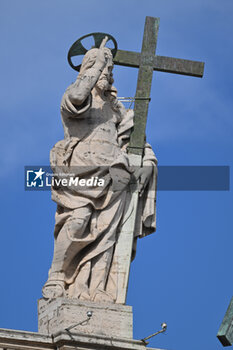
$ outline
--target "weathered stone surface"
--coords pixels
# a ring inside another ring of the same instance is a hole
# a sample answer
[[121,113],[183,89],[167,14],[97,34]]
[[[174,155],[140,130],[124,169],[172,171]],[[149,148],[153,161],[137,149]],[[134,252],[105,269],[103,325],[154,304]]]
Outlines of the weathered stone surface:
[[[0,329],[0,349],[11,350],[44,350],[49,349],[66,350],[76,350],[78,349],[95,350],[99,349],[104,350],[146,350],[145,344],[138,340],[133,340],[103,336],[99,336],[76,333],[69,334],[65,331],[56,333],[52,336],[45,335],[34,332],[30,332],[6,329]],[[147,348],[147,350],[161,350],[159,349],[155,349]]]
[[26,350],[43,349],[54,349],[53,341],[52,340],[51,336],[41,334],[34,332],[21,331],[8,329],[0,329],[0,349],[11,350],[21,350],[28,349]]
[[77,299],[64,298],[60,297],[49,301],[41,298],[38,302],[38,327],[39,333],[49,334],[53,334],[59,331],[63,331],[67,328],[88,319],[87,312],[91,310],[92,314],[89,320],[67,331],[67,334],[75,332],[78,332],[86,334],[91,334],[103,336],[117,337],[129,339],[133,339],[133,322],[132,309],[130,306],[102,303],[102,304],[84,301],[81,301]]

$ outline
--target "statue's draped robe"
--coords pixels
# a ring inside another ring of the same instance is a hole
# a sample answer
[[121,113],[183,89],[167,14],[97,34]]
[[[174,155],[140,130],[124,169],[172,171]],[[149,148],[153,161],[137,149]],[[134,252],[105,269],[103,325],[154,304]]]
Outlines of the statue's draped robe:
[[[124,213],[127,193],[127,186],[132,174],[126,149],[126,145],[129,140],[130,131],[133,126],[133,111],[124,109],[116,98],[105,97],[101,98],[90,95],[81,106],[76,106],[70,102],[69,94],[75,87],[75,83],[68,88],[63,97],[61,105],[61,112],[65,135],[64,140],[58,142],[51,151],[51,166],[54,173],[65,172],[74,174],[80,178],[87,179],[94,177],[105,180],[104,185],[96,188],[84,188],[73,186],[52,188],[52,198],[58,205],[55,228],[55,246],[61,231],[66,231],[66,238],[72,241],[72,249],[67,249],[67,254],[72,254],[72,258],[59,269],[63,271],[66,286],[70,287],[75,281],[81,268],[88,262],[91,275],[91,263],[104,252],[111,250],[113,254]],[[140,199],[138,207],[137,220],[135,227],[135,237],[144,236],[155,231],[155,215],[156,177],[152,176],[143,195]],[[146,144],[143,165],[156,167],[156,159],[150,146]],[[85,230],[77,235],[76,229],[80,216],[85,222]],[[114,182],[117,190],[112,191],[112,182]],[[52,272],[59,272],[57,266],[54,271],[52,264]]]

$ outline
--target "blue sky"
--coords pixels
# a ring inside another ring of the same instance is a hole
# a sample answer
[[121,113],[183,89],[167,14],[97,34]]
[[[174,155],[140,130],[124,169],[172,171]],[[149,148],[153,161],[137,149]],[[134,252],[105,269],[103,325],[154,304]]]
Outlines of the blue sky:
[[[0,27],[1,45],[0,66],[1,88],[1,170],[0,174],[2,205],[0,257],[1,275],[0,310],[0,327],[36,331],[37,327],[36,300],[41,297],[41,289],[46,279],[52,257],[55,204],[51,201],[49,192],[24,192],[24,165],[48,165],[50,148],[64,136],[59,113],[59,104],[64,90],[76,77],[76,72],[69,67],[66,57],[69,48],[74,41],[85,34],[97,31],[109,33],[115,37],[120,49],[140,51],[144,26],[145,16],[161,17],[157,48],[158,55],[205,61],[205,71],[203,79],[154,72],[147,129],[147,138],[154,150],[161,165],[233,165],[232,155],[233,139],[232,97],[233,69],[232,63],[233,5],[231,0],[146,0],[90,1],[58,0],[0,0]],[[221,345],[215,337],[232,295],[233,195],[231,190],[224,192],[196,191],[180,192],[159,191],[157,201],[157,233],[139,241],[136,261],[132,264],[127,303],[134,308],[134,339],[140,339],[160,329],[161,322],[166,321],[168,325],[166,335],[159,335],[150,341],[150,346],[172,350],[221,349]],[[115,83],[120,96],[134,96],[137,78],[137,68],[114,67]]]

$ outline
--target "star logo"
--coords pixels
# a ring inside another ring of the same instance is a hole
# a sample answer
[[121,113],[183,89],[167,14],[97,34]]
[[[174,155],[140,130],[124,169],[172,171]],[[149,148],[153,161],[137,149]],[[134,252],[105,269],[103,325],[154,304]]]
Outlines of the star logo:
[[34,179],[34,181],[38,179],[38,178],[42,179],[42,175],[46,172],[42,171],[42,168],[40,168],[39,171],[34,171],[34,172],[36,175]]

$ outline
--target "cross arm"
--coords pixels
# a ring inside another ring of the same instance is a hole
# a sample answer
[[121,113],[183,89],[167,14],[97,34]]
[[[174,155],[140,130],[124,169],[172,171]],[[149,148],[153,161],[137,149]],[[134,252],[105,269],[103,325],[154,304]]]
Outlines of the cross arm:
[[202,77],[204,72],[204,62],[187,60],[185,59],[181,59],[162,56],[155,56],[154,59],[154,70],[158,71],[171,73],[185,75],[197,77]]
[[[204,62],[175,58],[163,56],[155,55],[153,59],[153,70],[156,71],[165,72],[184,75],[198,77],[202,77],[204,70]],[[139,68],[140,62],[141,54],[137,52],[122,50],[118,50],[113,62],[117,65],[121,65],[123,66]]]
[[114,59],[114,64],[123,66],[139,68],[140,62],[140,58],[141,54],[137,52],[123,50],[119,50],[118,48],[116,55]]

